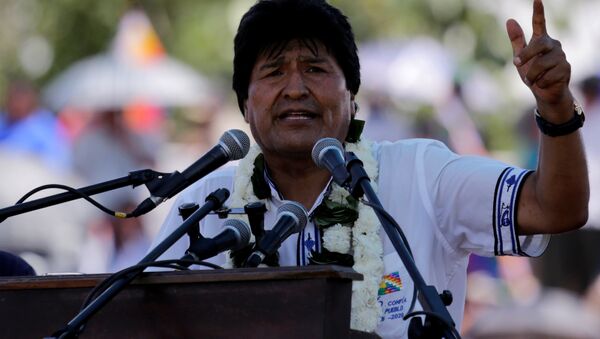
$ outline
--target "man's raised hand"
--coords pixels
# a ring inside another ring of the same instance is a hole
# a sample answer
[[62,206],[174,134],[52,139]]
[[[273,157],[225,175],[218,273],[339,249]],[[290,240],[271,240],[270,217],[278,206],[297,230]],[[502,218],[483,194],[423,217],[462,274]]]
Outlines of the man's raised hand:
[[513,53],[513,61],[523,82],[530,88],[536,99],[540,111],[550,120],[558,123],[563,122],[571,118],[573,113],[572,108],[573,97],[568,87],[571,74],[571,66],[567,61],[560,42],[552,38],[547,34],[544,7],[541,0],[534,0],[532,21],[533,33],[531,38],[527,44],[521,26],[513,19],[509,19],[506,24],[507,31],[512,45]]

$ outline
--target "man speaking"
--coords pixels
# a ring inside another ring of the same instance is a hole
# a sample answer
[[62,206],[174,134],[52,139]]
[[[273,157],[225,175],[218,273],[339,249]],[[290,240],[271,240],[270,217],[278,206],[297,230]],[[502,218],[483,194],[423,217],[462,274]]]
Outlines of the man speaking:
[[[287,200],[297,201],[307,209],[309,218],[305,228],[285,240],[279,250],[278,264],[282,266],[306,265],[322,260],[349,265],[364,276],[364,281],[354,281],[351,316],[351,328],[377,333],[386,338],[405,337],[408,324],[403,319],[410,306],[413,284],[400,259],[370,208],[351,198],[345,190],[333,182],[329,170],[316,166],[311,157],[311,149],[321,138],[335,138],[361,159],[383,206],[402,227],[411,247],[416,264],[426,282],[441,290],[451,290],[455,300],[448,309],[459,329],[462,320],[466,286],[466,269],[469,254],[538,256],[544,251],[551,234],[577,229],[587,220],[588,183],[585,157],[579,131],[584,118],[569,89],[570,66],[560,44],[547,34],[542,0],[533,0],[533,36],[528,40],[516,20],[509,20],[506,26],[517,73],[534,96],[537,104],[535,117],[542,133],[537,171],[530,171],[486,158],[459,156],[438,141],[419,139],[374,143],[360,138],[360,123],[354,119],[358,106],[355,100],[360,86],[360,65],[353,33],[347,18],[338,10],[322,0],[265,0],[257,2],[242,18],[235,39],[233,87],[241,110],[257,144],[236,168],[227,168],[214,172],[183,192],[162,227],[157,242],[181,222],[175,207],[185,202],[201,201],[211,192],[220,187],[231,189],[232,195],[227,205],[240,208],[248,203],[262,201],[268,206],[263,224],[268,228],[275,224],[276,210]],[[200,223],[203,234],[209,238],[219,233],[222,221],[210,215]],[[189,244],[183,238],[162,257],[179,259]],[[210,260],[219,264],[232,263],[227,254],[219,254]]]

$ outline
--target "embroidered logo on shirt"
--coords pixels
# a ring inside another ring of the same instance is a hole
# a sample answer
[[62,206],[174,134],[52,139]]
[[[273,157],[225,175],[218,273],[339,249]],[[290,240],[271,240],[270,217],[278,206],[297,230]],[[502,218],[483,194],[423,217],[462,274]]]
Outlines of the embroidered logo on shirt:
[[502,172],[497,182],[495,191],[494,202],[493,220],[495,245],[494,248],[495,255],[524,255],[520,249],[519,239],[515,229],[515,223],[517,214],[516,209],[520,188],[525,179],[531,171],[523,169],[512,168],[508,167]]
[[402,287],[403,287],[401,279],[398,272],[394,272],[384,276],[379,288],[378,295],[384,295],[392,293],[401,291]]
[[511,205],[503,203],[502,202],[501,211],[501,218],[500,225],[506,227],[511,225],[512,224],[512,220],[510,214],[512,210],[512,209]]
[[516,179],[516,175],[513,175],[505,181],[506,187],[506,192],[510,192],[511,189],[513,185],[515,185],[517,180]]
[[309,251],[313,250],[313,246],[314,247],[316,243],[311,237],[310,233],[308,233],[308,237],[305,241],[304,239],[304,245]]

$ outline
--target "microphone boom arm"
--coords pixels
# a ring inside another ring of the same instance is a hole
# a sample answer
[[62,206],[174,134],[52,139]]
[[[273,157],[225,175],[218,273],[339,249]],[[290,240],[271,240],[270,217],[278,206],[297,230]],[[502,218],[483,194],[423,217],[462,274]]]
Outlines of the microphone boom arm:
[[[138,264],[150,263],[154,261],[184,235],[185,235],[190,227],[196,226],[198,222],[212,211],[221,207],[230,194],[227,189],[221,188],[210,194],[206,199],[206,203],[193,213],[176,229],[145,256],[140,260]],[[80,329],[86,322],[123,289],[141,272],[135,272],[134,274],[128,275],[116,281],[108,288],[82,310],[67,324],[65,328],[52,335],[52,338],[68,338],[77,337]]]
[[[151,185],[148,183],[159,180],[168,174],[158,172],[148,169],[130,172],[127,176],[80,188],[76,190],[84,195],[89,196],[117,189],[131,185],[134,188],[142,184]],[[70,201],[82,198],[83,196],[74,192],[65,192],[26,202],[20,202],[12,206],[0,209],[0,223],[9,217],[29,212]],[[37,188],[22,198],[20,201],[39,191]]]

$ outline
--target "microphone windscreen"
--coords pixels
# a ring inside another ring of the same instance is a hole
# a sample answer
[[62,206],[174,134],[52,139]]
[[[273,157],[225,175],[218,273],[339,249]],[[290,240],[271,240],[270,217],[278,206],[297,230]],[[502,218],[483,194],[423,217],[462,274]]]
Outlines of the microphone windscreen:
[[247,223],[243,221],[236,219],[228,219],[224,221],[223,226],[224,229],[230,229],[234,231],[236,235],[237,240],[236,247],[233,249],[235,250],[239,249],[245,246],[249,243],[251,235],[251,230]]
[[238,160],[244,158],[248,152],[250,146],[250,142],[249,138],[246,133],[240,130],[236,129],[232,129],[227,131],[221,136],[219,144],[225,149],[229,156],[231,160]]
[[318,167],[325,168],[325,167],[321,160],[323,151],[328,148],[334,148],[338,149],[343,157],[344,152],[343,147],[340,141],[334,138],[323,138],[318,140],[313,147],[312,152],[312,157],[313,161]]
[[286,201],[278,208],[277,213],[278,216],[285,213],[294,215],[297,219],[299,221],[296,227],[291,233],[295,233],[299,232],[304,228],[307,223],[308,215],[304,207],[300,204],[294,201],[289,201],[290,200]]

